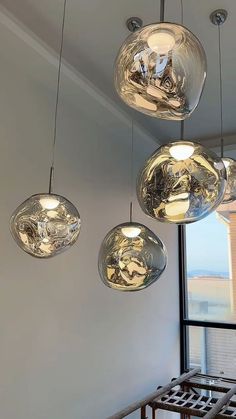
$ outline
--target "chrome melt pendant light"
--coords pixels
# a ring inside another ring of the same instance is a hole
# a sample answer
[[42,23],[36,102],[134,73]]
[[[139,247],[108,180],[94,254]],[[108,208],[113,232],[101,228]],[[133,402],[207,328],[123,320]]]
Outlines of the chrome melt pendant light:
[[226,184],[226,173],[224,165],[221,159],[213,152],[197,143],[183,140],[184,136],[184,120],[181,123],[181,141],[176,141],[159,147],[148,160],[141,171],[137,179],[137,195],[141,207],[146,214],[162,222],[181,224],[191,223],[199,220],[203,218],[213,211],[220,203],[224,195]]
[[52,188],[54,173],[54,163],[55,149],[57,134],[57,122],[60,82],[65,19],[66,7],[66,0],[64,1],[60,50],[57,85],[54,132],[49,184],[49,192],[33,195],[22,203],[15,211],[12,216],[10,222],[10,227],[12,235],[18,245],[26,252],[33,256],[40,258],[46,258],[54,256],[63,251],[75,243],[79,235],[81,222],[79,213],[73,204],[65,198],[59,195],[52,193]]
[[211,13],[210,18],[211,22],[218,27],[218,36],[219,58],[219,82],[220,104],[220,121],[221,143],[221,157],[225,166],[227,174],[227,184],[225,193],[221,204],[226,204],[232,202],[236,199],[236,161],[231,158],[224,157],[224,149],[223,126],[223,99],[222,66],[221,39],[221,27],[227,19],[227,11],[221,9],[215,11]]
[[132,122],[131,173],[131,192],[130,215],[130,221],[118,225],[108,232],[102,243],[99,254],[98,263],[99,274],[104,284],[112,289],[122,291],[137,291],[146,288],[152,284],[158,279],[165,269],[167,262],[167,256],[165,247],[161,240],[148,228],[144,225],[137,222],[133,222],[132,211],[132,190],[133,168],[133,124]]
[[203,218],[213,211],[220,203],[224,195],[226,184],[226,171],[222,160],[214,153],[201,145],[197,143],[184,140],[184,122],[182,119],[181,124],[181,140],[169,143],[158,148],[148,160],[141,171],[137,179],[137,195],[141,207],[146,214],[162,222],[166,222],[180,224],[191,223],[199,220]]
[[165,0],[160,0],[160,22],[142,27],[142,21],[137,18],[130,18],[127,22],[128,29],[133,32],[125,41],[119,51],[115,64],[114,79],[116,90],[123,101],[131,107],[143,113],[159,118],[170,120],[183,120],[190,116],[199,103],[206,76],[206,56],[203,48],[198,38],[183,25],[164,22],[164,8]]

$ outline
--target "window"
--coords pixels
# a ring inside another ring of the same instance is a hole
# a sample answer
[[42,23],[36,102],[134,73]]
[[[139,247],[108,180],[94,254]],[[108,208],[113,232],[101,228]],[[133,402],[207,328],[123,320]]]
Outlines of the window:
[[230,204],[218,206],[217,210],[201,221],[185,226],[179,227],[180,249],[180,303],[181,337],[182,346],[181,351],[181,370],[191,367],[201,367],[202,373],[221,375],[231,378],[236,378],[236,245],[236,201]]
[[[186,256],[187,280],[188,318],[200,320],[219,321],[231,321],[233,318],[233,307],[234,307],[230,260],[231,256],[230,247],[233,230],[232,222],[230,222],[230,214],[225,213],[223,206],[220,206],[218,211],[215,212],[199,222],[191,224],[186,227]],[[236,221],[236,204],[232,204],[235,209],[235,223]]]

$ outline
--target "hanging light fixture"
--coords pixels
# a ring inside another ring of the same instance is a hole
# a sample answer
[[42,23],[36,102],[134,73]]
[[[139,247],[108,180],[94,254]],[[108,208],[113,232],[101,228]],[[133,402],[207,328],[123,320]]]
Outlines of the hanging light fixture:
[[81,222],[79,213],[73,204],[65,198],[59,195],[52,193],[52,188],[54,173],[54,163],[55,149],[57,134],[57,121],[61,71],[62,55],[64,35],[64,30],[66,7],[66,0],[64,0],[60,52],[58,70],[57,89],[56,98],[54,132],[49,184],[49,193],[42,193],[33,195],[22,203],[14,212],[10,221],[10,227],[12,235],[19,246],[26,252],[33,256],[41,258],[46,258],[54,256],[63,251],[75,243],[79,235]]
[[225,193],[221,204],[226,204],[232,202],[236,199],[236,161],[231,158],[224,157],[224,149],[223,126],[223,94],[222,71],[222,65],[221,42],[221,25],[226,21],[227,17],[227,11],[221,9],[215,11],[211,13],[210,18],[211,22],[218,27],[218,39],[219,61],[219,82],[220,104],[220,120],[221,142],[221,157],[225,166],[227,174],[227,184]]
[[220,203],[224,195],[226,184],[226,171],[222,160],[213,152],[197,143],[183,140],[184,136],[184,123],[182,120],[181,125],[181,141],[173,142],[158,148],[148,160],[139,174],[137,181],[137,194],[140,205],[144,212],[159,221],[180,224],[195,222],[203,218],[213,211]]
[[143,113],[156,117],[169,120],[182,120],[190,116],[199,103],[206,76],[206,58],[204,50],[198,38],[185,27],[178,24],[164,22],[164,0],[160,0],[160,23],[152,24],[142,27],[142,21],[137,18],[130,18],[127,22],[127,27],[132,33],[125,41],[121,47],[116,58],[114,76],[115,87],[122,100],[129,106]]
[[98,261],[98,267],[100,276],[105,285],[113,289],[121,291],[137,291],[146,288],[152,284],[158,279],[165,269],[167,262],[167,256],[165,247],[161,240],[148,228],[144,225],[137,222],[133,222],[132,192],[133,166],[133,122],[132,125],[131,167],[131,192],[130,215],[130,221],[118,225],[108,232],[102,243],[99,254]]

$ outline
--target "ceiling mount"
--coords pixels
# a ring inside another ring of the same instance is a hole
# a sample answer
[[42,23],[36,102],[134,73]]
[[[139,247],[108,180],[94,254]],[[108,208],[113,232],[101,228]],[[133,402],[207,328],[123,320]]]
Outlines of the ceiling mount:
[[224,9],[218,9],[214,11],[210,14],[210,19],[213,24],[218,26],[224,24],[225,20],[226,21],[228,14],[228,12]]
[[126,21],[126,25],[129,31],[133,33],[139,29],[143,26],[143,22],[141,18],[137,17],[131,17]]

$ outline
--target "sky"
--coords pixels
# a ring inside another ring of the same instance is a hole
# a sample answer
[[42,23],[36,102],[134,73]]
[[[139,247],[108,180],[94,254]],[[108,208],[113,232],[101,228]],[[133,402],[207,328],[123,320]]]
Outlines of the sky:
[[203,270],[212,271],[218,273],[229,271],[228,260],[228,245],[227,228],[225,224],[217,218],[216,211],[199,222],[187,225],[186,230],[187,258],[187,271],[189,272],[193,270]]

